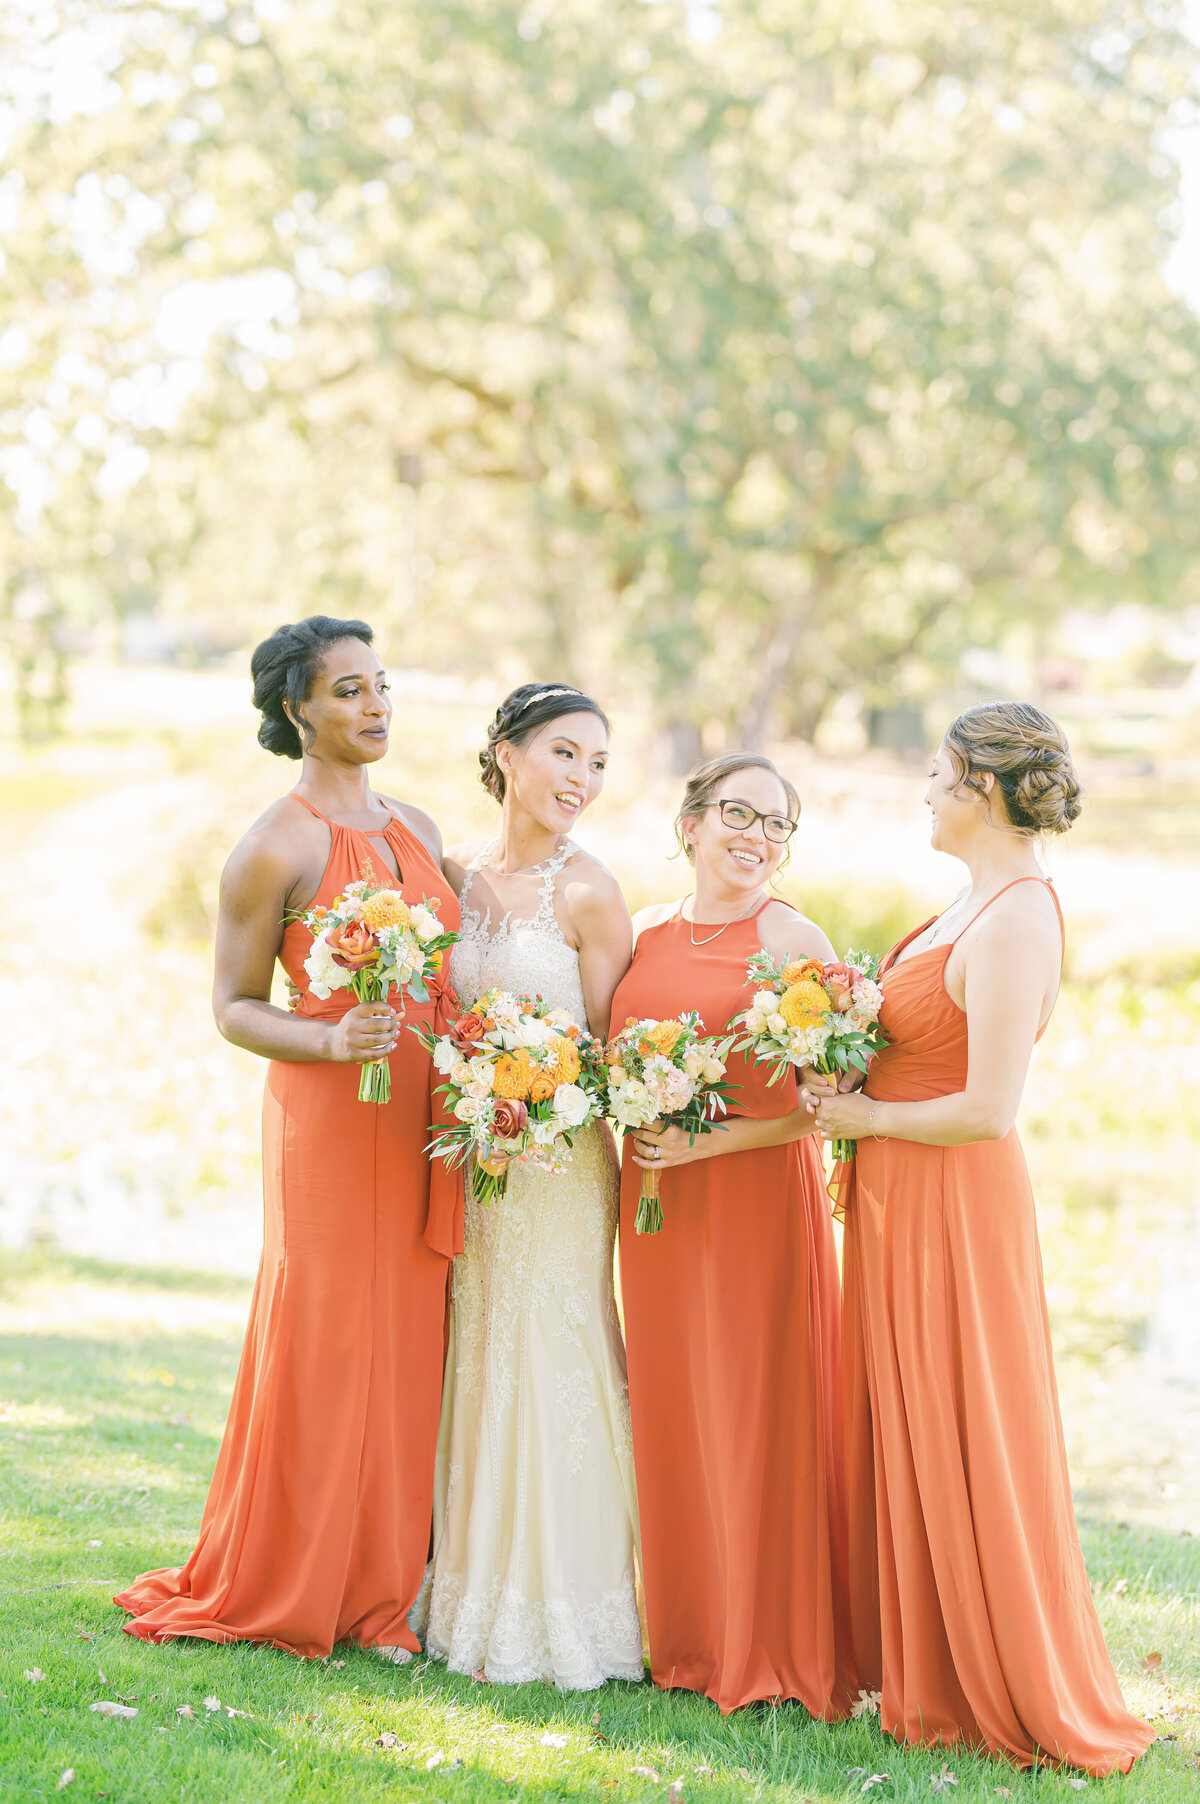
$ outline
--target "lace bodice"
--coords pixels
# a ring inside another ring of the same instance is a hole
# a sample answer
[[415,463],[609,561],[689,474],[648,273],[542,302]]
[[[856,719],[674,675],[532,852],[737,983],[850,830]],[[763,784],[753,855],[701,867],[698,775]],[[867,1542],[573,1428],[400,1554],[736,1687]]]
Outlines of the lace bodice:
[[490,904],[481,912],[469,904],[474,878],[487,866],[497,841],[488,843],[471,863],[460,899],[462,914],[461,936],[451,952],[450,981],[465,1006],[489,988],[500,987],[520,995],[540,994],[550,1006],[566,1010],[581,1028],[588,1024],[577,950],[568,945],[554,912],[557,877],[579,848],[568,839],[553,856],[534,869],[540,880],[536,909],[524,918],[509,910],[494,927]]

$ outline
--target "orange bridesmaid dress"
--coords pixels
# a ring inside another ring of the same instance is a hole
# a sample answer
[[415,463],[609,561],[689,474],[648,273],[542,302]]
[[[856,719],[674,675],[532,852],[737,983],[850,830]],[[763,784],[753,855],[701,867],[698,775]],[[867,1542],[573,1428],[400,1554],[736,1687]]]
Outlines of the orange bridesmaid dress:
[[[1098,1776],[1129,1768],[1154,1737],[1125,1707],[1095,1612],[1076,1528],[1055,1381],[1034,1204],[1016,1129],[1002,1139],[953,1147],[864,1139],[843,1177],[846,1425],[854,1641],[863,1682],[882,1691],[882,1725],[904,1743],[965,1743],[1026,1767],[1040,1760],[1063,1761]],[[873,1064],[865,1094],[881,1100],[910,1101],[958,1092],[966,1085],[968,1046],[967,1016],[950,1000],[942,979],[953,940],[895,962],[928,921],[897,945],[884,965],[882,1021],[893,1041]]]
[[[358,1102],[359,1064],[270,1062],[263,1113],[264,1248],[233,1398],[195,1550],[183,1568],[146,1572],[114,1601],[135,1614],[126,1631],[151,1642],[177,1637],[264,1642],[302,1656],[325,1657],[338,1640],[418,1649],[406,1620],[427,1563],[442,1369],[449,1244],[454,1228],[454,1200],[441,1197],[442,1218],[430,1223],[431,1063],[413,1034],[404,1030],[390,1060],[393,1099],[383,1106]],[[431,899],[447,929],[458,927],[458,902],[425,847],[394,817],[381,837],[393,850],[406,900]],[[332,850],[314,901],[328,905],[371,859],[378,876],[389,875],[370,836],[332,822],[296,795],[330,829]],[[356,1004],[351,992],[336,992],[324,1003],[309,994],[303,964],[312,940],[302,923],[285,929],[279,961],[304,994],[298,1013],[311,1018],[335,1019]],[[438,996],[425,1005],[406,1002],[406,1026],[434,1019]]]
[[[657,1684],[705,1693],[726,1713],[758,1699],[799,1699],[816,1718],[845,1717],[853,1694],[839,1428],[839,1300],[835,1246],[822,1164],[815,1139],[719,1156],[662,1173],[663,1231],[652,1237],[634,1232],[641,1176],[626,1138],[621,1202],[620,1257],[644,1592],[652,1673]],[[749,1002],[746,961],[762,948],[756,919],[696,929],[679,915],[642,933],[613,1005],[614,1030],[631,1018],[669,1018],[694,1008],[715,1035]],[[729,1063],[733,1113],[761,1119],[786,1114],[796,1103],[795,1083],[767,1084],[768,1072],[735,1054]]]

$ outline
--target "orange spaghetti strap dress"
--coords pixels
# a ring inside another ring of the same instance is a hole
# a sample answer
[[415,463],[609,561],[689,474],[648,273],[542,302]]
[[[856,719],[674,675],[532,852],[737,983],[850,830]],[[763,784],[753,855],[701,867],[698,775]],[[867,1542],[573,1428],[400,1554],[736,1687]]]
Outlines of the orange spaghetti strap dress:
[[[619,1254],[651,1669],[656,1683],[709,1695],[725,1714],[758,1699],[799,1699],[816,1718],[845,1717],[853,1692],[839,1429],[839,1299],[834,1237],[821,1159],[815,1139],[721,1156],[662,1172],[664,1229],[654,1237],[634,1232],[641,1175],[625,1139]],[[761,949],[757,919],[695,930],[678,915],[643,932],[613,1003],[614,1032],[630,1018],[670,1018],[695,1007],[710,1033],[720,1034],[750,1000],[746,961]],[[794,1082],[767,1087],[768,1071],[731,1057],[732,1113],[764,1118],[786,1114],[796,1103]]]
[[[1125,1708],[1094,1609],[1076,1528],[1055,1381],[1034,1203],[1016,1130],[999,1140],[948,1147],[863,1139],[845,1178],[844,1300],[847,1466],[855,1646],[863,1681],[882,1690],[882,1725],[904,1743],[963,1743],[1026,1767],[1041,1759],[1067,1762],[1097,1776],[1129,1769],[1153,1737]],[[881,1100],[912,1101],[961,1091],[967,1079],[968,1021],[943,988],[951,941],[895,962],[922,926],[896,947],[884,965],[882,1021],[893,1041],[872,1066],[865,1093]]]
[[[449,1261],[425,1240],[430,1200],[431,1063],[413,1034],[404,1030],[391,1057],[392,1100],[382,1107],[357,1101],[360,1067],[352,1063],[272,1061],[268,1067],[263,1114],[264,1248],[238,1375],[195,1551],[183,1567],[145,1573],[114,1601],[135,1614],[126,1632],[153,1642],[179,1636],[268,1643],[302,1656],[325,1656],[338,1640],[418,1648],[406,1622],[428,1557]],[[457,900],[424,846],[395,817],[382,835],[396,859],[406,900],[431,899],[448,930],[458,926]],[[372,857],[377,875],[389,874],[367,835],[326,820],[333,843],[315,902],[329,904]],[[309,994],[303,964],[312,939],[300,922],[286,926],[279,959],[303,994],[301,1015],[332,1019],[355,1005],[351,992],[336,992],[323,1004]],[[407,1001],[406,1026],[434,1018],[437,997],[424,1006]]]

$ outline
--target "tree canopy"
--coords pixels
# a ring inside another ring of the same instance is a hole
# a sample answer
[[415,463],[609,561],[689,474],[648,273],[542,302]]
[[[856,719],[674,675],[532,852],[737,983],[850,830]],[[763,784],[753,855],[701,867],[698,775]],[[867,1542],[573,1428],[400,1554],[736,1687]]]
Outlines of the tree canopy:
[[1197,67],[1174,5],[1018,0],[963,5],[922,0],[724,0],[714,7],[628,0],[337,0],[29,3],[9,4],[5,171],[0,181],[3,552],[10,612],[28,621],[40,605],[88,621],[155,611],[239,638],[318,608],[379,618],[395,661],[482,670],[515,653],[530,672],[626,684],[647,696],[686,760],[706,727],[752,742],[778,727],[810,733],[835,695],[851,689],[869,704],[923,692],[971,644],[988,644],[1017,619],[1043,624],[1069,603],[1137,599],[1168,607],[1196,599],[1200,327],[1162,278],[1178,178],[1160,138],[1193,107]]

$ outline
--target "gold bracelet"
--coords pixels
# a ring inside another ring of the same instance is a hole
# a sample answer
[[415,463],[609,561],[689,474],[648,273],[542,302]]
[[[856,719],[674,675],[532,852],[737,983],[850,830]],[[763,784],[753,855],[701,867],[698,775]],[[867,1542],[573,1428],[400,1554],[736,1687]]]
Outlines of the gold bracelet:
[[873,1104],[868,1117],[868,1132],[872,1138],[881,1144],[886,1144],[891,1136],[880,1136],[876,1134],[873,1128],[873,1120],[877,1104]]

